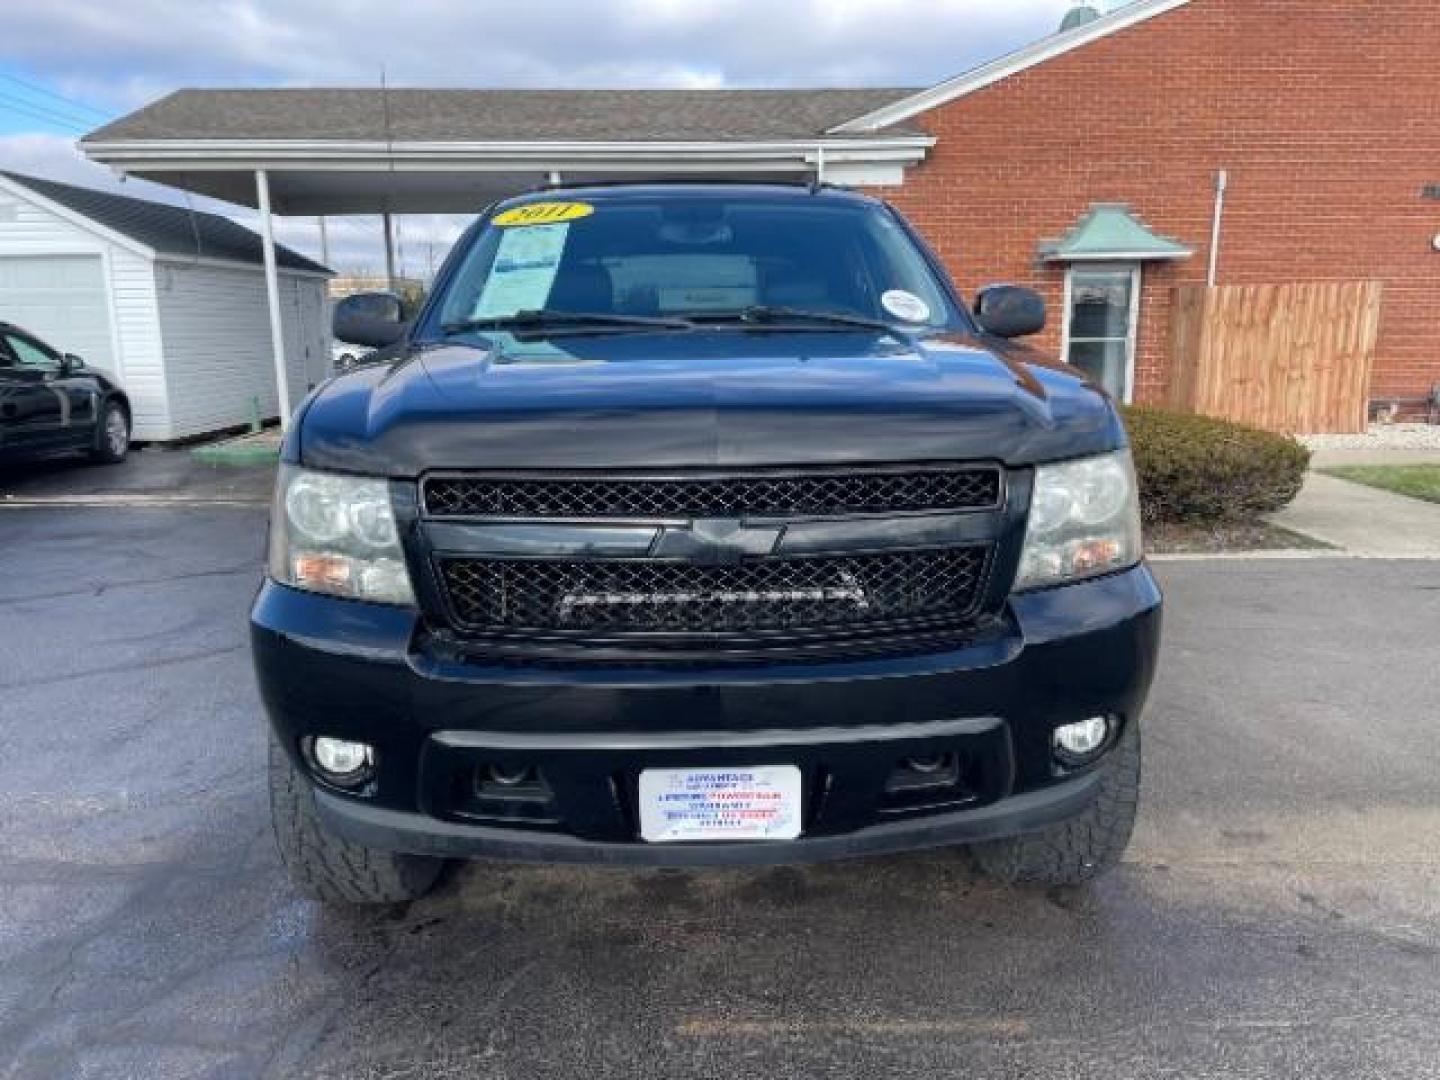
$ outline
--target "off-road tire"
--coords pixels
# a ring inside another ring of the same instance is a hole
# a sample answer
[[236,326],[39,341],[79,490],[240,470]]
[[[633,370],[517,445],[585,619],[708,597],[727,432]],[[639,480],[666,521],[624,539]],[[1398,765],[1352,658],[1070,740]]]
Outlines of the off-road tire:
[[377,850],[353,843],[327,831],[316,812],[312,788],[272,736],[269,747],[269,788],[272,821],[281,859],[294,883],[307,897],[331,905],[391,905],[417,900],[433,888],[445,864],[443,859]]
[[1078,817],[1044,829],[1008,839],[977,844],[970,849],[981,869],[991,877],[1010,885],[1065,886],[1084,884],[1117,865],[1129,842],[1137,814],[1141,774],[1141,737],[1138,723],[1131,722],[1100,769],[1100,788],[1097,799]]

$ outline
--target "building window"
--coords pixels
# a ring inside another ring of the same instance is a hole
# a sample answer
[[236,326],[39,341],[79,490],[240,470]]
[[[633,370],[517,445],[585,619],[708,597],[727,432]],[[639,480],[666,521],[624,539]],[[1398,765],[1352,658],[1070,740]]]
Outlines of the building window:
[[1072,264],[1067,271],[1064,334],[1064,352],[1068,362],[1104,388],[1118,401],[1128,402],[1132,399],[1141,283],[1141,268],[1139,263],[1121,264]]

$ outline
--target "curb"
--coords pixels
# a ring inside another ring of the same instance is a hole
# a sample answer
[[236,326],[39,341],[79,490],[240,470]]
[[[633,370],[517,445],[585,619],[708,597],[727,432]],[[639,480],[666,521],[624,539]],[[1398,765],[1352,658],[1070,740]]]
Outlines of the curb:
[[191,457],[200,462],[215,465],[258,465],[279,462],[280,446],[250,442],[246,439],[229,441],[197,447],[190,451]]

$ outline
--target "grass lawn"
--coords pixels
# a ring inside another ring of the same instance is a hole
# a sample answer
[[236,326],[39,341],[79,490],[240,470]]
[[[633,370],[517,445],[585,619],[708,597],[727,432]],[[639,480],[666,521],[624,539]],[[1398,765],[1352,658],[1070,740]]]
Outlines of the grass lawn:
[[1432,502],[1440,503],[1440,465],[1414,465],[1410,466],[1356,466],[1338,467],[1322,470],[1329,475],[1407,496]]

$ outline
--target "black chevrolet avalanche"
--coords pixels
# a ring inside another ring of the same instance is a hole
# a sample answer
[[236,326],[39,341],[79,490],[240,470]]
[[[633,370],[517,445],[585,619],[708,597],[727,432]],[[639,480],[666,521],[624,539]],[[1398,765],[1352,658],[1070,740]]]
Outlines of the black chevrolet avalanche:
[[279,848],[298,885],[324,902],[389,904],[423,895],[451,857],[660,866],[763,864],[965,844],[985,869],[1009,883],[1078,884],[1117,862],[1132,832],[1140,775],[1141,713],[1156,663],[1162,597],[1143,562],[1136,487],[1125,431],[1110,400],[1075,373],[1014,342],[1044,326],[1040,297],[1016,286],[988,288],[968,311],[934,255],[890,206],[827,187],[663,185],[554,190],[495,205],[457,243],[419,315],[403,324],[393,297],[354,296],[336,310],[336,337],[384,354],[316,389],[300,409],[285,446],[270,529],[269,570],[251,614],[254,659],[272,727],[270,785]]

